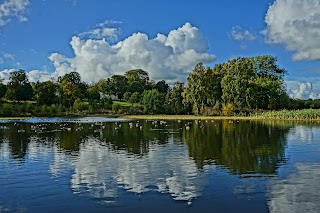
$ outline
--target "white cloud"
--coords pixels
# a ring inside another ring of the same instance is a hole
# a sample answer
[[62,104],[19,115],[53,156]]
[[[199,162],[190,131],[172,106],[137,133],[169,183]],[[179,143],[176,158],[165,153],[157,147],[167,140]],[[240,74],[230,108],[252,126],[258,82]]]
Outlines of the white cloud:
[[197,167],[194,161],[190,159],[186,146],[179,146],[171,141],[166,146],[150,143],[148,154],[142,156],[132,155],[123,150],[114,151],[106,146],[101,145],[95,138],[88,138],[85,142],[80,145],[80,150],[78,156],[71,164],[74,169],[74,173],[71,179],[71,186],[73,191],[77,192],[83,190],[91,196],[97,198],[117,198],[120,187],[135,193],[140,193],[154,190],[163,193],[170,193],[174,200],[191,201],[201,195],[204,188],[208,181],[207,168],[200,172]]
[[[186,23],[180,28],[170,31],[168,35],[158,34],[155,38],[151,39],[144,33],[136,33],[115,44],[109,43],[105,38],[99,39],[84,39],[79,36],[73,36],[70,43],[75,56],[70,58],[58,53],[53,53],[48,57],[52,62],[55,68],[53,73],[45,71],[34,70],[27,73],[31,82],[44,81],[53,78],[57,79],[58,77],[70,72],[75,71],[79,73],[83,81],[88,82],[95,82],[110,77],[115,74],[123,74],[128,70],[140,68],[148,72],[152,80],[165,80],[169,83],[173,83],[178,80],[184,82],[190,72],[198,62],[209,63],[215,60],[215,55],[207,53],[209,47],[207,40],[203,38],[201,33],[198,28],[194,27],[190,23]],[[102,23],[97,24],[95,28],[100,28],[107,25],[121,23],[117,21],[107,21]],[[0,76],[7,80],[8,78],[8,69],[0,72]]]
[[282,180],[278,180],[273,182],[270,190],[269,195],[268,207],[270,212],[275,212],[279,213],[286,212],[290,213],[295,212],[320,212],[319,192],[320,188],[319,182],[320,176],[320,165],[314,164],[300,163],[296,165],[296,170],[295,174],[289,175],[288,179]]
[[15,18],[17,19],[21,22],[24,22],[28,20],[28,19],[26,16],[26,11],[30,3],[28,0],[5,0],[0,6],[0,27],[5,25],[13,19],[11,18]]
[[242,28],[239,26],[235,26],[235,28],[234,26],[229,34],[230,38],[237,41],[245,41],[243,40],[252,41],[257,39],[256,35],[248,30],[246,30]]
[[121,22],[116,20],[107,20],[98,24],[92,29],[82,33],[78,34],[79,37],[87,37],[93,39],[102,39],[104,38],[108,40],[109,41],[116,41],[118,40],[118,36],[120,33],[120,29],[116,26],[119,24],[121,24]]
[[8,80],[9,82],[10,73],[16,70],[12,69],[4,69],[6,70],[2,70],[0,73],[0,78],[4,84],[7,84]]
[[[297,99],[316,99],[320,98],[320,91],[313,88],[313,86],[311,82],[307,82],[303,83],[296,82],[296,83],[295,87],[298,89],[291,89],[288,91],[288,95],[292,98]],[[292,82],[291,85],[292,86],[293,86]]]
[[[105,39],[82,39],[78,36],[73,36],[70,43],[76,57],[69,58],[58,53],[54,53],[48,57],[54,64],[56,71],[56,75],[62,75],[72,71],[76,71],[81,74],[82,80],[87,82],[94,81],[109,77],[114,74],[122,74],[131,69],[140,68],[149,72],[151,79],[158,80],[167,80],[171,82],[178,80],[185,81],[188,74],[198,62],[209,63],[215,61],[215,56],[211,54],[207,53],[208,49],[208,41],[202,37],[202,35],[198,28],[194,27],[190,23],[186,23],[180,28],[170,31],[168,35],[158,34],[155,38],[151,39],[144,33],[135,33],[127,38],[112,45]],[[100,24],[96,26],[105,26],[105,24]]]
[[320,1],[318,0],[276,0],[269,8],[265,18],[265,21],[267,25],[267,29],[265,31],[268,41],[268,42],[276,44],[284,44],[289,50],[294,52],[293,59],[296,60],[320,60],[320,54]]

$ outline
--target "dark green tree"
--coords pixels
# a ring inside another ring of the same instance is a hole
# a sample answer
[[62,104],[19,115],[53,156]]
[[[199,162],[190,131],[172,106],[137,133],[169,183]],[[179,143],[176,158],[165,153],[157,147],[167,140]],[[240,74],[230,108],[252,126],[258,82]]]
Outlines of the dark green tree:
[[128,85],[128,78],[127,80],[126,76],[120,75],[113,75],[110,80],[110,87],[112,92],[111,93],[116,96],[121,100],[123,97],[123,96],[127,89]]
[[156,86],[156,88],[158,91],[163,93],[166,94],[169,87],[169,86],[164,80],[160,80],[162,81],[157,82],[155,88]]
[[7,86],[7,90],[6,97],[7,99],[20,101],[25,100],[31,100],[33,96],[33,90],[26,73],[24,70],[18,70],[20,71],[15,71],[10,73],[10,77],[9,82]]
[[0,99],[4,97],[7,91],[7,86],[2,83],[2,79],[0,77]]
[[184,84],[180,82],[175,82],[175,83],[172,89],[168,89],[165,100],[165,104],[166,112],[170,114],[186,114],[188,113],[188,109],[186,105],[183,104],[183,100]]
[[58,98],[57,94],[58,90],[58,87],[54,82],[50,81],[47,81],[43,82],[37,82],[34,87],[35,99],[39,105],[50,105],[55,104],[58,102]]

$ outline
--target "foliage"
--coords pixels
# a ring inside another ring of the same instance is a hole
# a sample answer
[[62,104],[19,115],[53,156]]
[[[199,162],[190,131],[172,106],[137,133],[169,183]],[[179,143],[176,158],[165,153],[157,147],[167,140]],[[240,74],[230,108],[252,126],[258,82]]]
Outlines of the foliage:
[[31,100],[33,96],[33,91],[32,87],[24,70],[18,70],[20,71],[15,71],[10,73],[10,77],[9,82],[7,86],[6,98],[12,100],[22,101],[23,100]]
[[160,80],[162,81],[157,82],[155,86],[156,89],[160,92],[166,94],[169,87],[169,86],[164,80]]
[[225,104],[232,103],[238,110],[255,109],[277,109],[285,107],[282,103],[286,102],[287,97],[286,97],[283,77],[286,72],[284,69],[279,68],[276,64],[276,58],[269,56],[257,56],[259,57],[243,58],[238,58],[230,60],[226,63],[222,64],[220,68],[223,75],[221,82],[222,92],[222,102]]
[[183,104],[183,98],[182,94],[184,90],[184,87],[183,83],[179,82],[175,82],[174,86],[173,86],[172,90],[168,90],[168,91],[165,98],[165,105],[166,113],[171,114],[186,114],[188,111],[187,107]]
[[134,92],[131,96],[129,100],[131,104],[132,103],[139,103],[141,99],[141,97],[140,93],[136,92]]
[[197,115],[201,112],[199,111],[206,106],[213,106],[221,98],[220,75],[218,72],[213,72],[213,70],[208,67],[206,69],[201,62],[195,66],[194,70],[190,73],[187,79],[187,85],[184,92],[184,100],[186,104],[190,103],[192,106],[192,112]]
[[4,97],[7,91],[7,86],[5,85],[0,81],[0,99]]
[[128,83],[128,79],[124,76],[120,75],[114,75],[111,77],[110,84],[111,94],[115,95],[116,96],[121,100],[122,99],[124,94],[126,91]]
[[159,114],[164,112],[164,108],[165,96],[164,94],[155,89],[151,90],[148,90],[143,93],[143,98],[142,102],[144,106],[144,112],[148,114]]
[[47,81],[43,82],[37,82],[34,87],[35,99],[39,105],[49,105],[57,103],[58,99],[57,92],[58,87],[54,82],[50,81]]

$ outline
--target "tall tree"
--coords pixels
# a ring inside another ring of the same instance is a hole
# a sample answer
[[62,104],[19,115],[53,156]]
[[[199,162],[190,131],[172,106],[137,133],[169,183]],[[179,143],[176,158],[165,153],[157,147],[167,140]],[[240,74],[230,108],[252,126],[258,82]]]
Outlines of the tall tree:
[[224,75],[221,82],[222,90],[222,100],[224,104],[233,104],[238,110],[249,109],[276,109],[286,107],[283,104],[287,103],[288,98],[286,94],[283,78],[286,73],[284,69],[280,68],[276,63],[276,58],[271,56],[257,56],[259,57],[241,58],[233,59],[222,65],[222,71]]
[[187,85],[184,92],[184,99],[185,103],[190,103],[192,106],[192,110],[194,114],[199,114],[201,110],[206,106],[210,107],[214,106],[216,102],[220,100],[221,96],[221,90],[220,83],[221,79],[220,74],[216,70],[214,71],[208,67],[204,67],[202,63],[198,63],[193,70],[189,75],[187,79]]
[[0,99],[4,97],[7,91],[7,86],[3,84],[1,77],[0,80]]
[[33,90],[28,78],[28,77],[25,71],[20,69],[19,71],[15,71],[10,73],[10,77],[8,85],[8,89],[6,94],[6,98],[8,99],[20,101],[23,100],[31,100],[33,96]]
[[154,89],[152,90],[146,90],[143,95],[143,99],[142,102],[144,106],[144,109],[145,113],[150,114],[156,114],[163,113],[164,111],[164,109],[165,95]]
[[126,92],[128,85],[128,78],[127,80],[126,76],[120,75],[113,75],[110,81],[112,94],[117,96],[120,99],[122,99],[125,92]]
[[43,82],[37,82],[35,85],[34,91],[35,93],[35,99],[39,105],[44,105],[42,104],[49,105],[57,103],[58,99],[57,93],[58,91],[58,87],[54,82],[50,81],[47,81]]
[[166,94],[169,87],[169,85],[163,80],[159,81],[155,84],[157,85],[155,86],[158,91],[162,93]]
[[165,104],[166,111],[171,114],[184,114],[188,113],[188,108],[187,106],[183,104],[183,100],[184,84],[180,82],[176,81],[178,82],[175,82],[173,87],[172,89],[168,89],[168,91],[166,95]]
[[87,95],[87,88],[86,84],[82,83],[80,74],[76,72],[72,72],[67,74],[66,74],[58,79],[59,85],[59,97],[60,101],[64,106],[68,107],[73,106],[75,100],[80,99],[80,100],[86,97]]

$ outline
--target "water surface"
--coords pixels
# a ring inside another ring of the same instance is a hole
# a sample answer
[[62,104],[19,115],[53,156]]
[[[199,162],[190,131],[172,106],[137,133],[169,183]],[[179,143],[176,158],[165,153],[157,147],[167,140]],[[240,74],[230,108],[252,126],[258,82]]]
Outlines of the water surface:
[[318,125],[281,122],[232,121],[150,121],[100,118],[91,118],[58,118],[38,119],[0,123],[0,212],[130,212],[134,211],[145,212],[249,212],[320,212],[319,190],[320,168],[320,130]]

